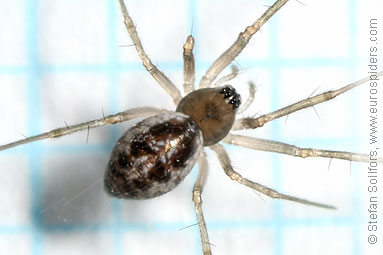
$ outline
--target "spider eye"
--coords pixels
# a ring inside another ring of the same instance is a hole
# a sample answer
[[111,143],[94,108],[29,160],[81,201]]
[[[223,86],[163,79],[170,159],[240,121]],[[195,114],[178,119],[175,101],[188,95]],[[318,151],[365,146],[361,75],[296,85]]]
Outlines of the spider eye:
[[240,96],[232,86],[228,85],[224,87],[220,90],[221,95],[222,94],[224,94],[224,98],[226,99],[229,98],[229,104],[231,104],[233,105],[233,109],[238,109],[241,103],[241,98]]
[[231,86],[227,86],[223,88],[222,88],[220,92],[222,94],[224,94],[224,98],[228,98],[236,94],[236,90],[232,87]]
[[233,105],[233,108],[238,108],[240,106],[241,102],[241,98],[239,94],[235,94],[237,95],[234,95],[232,99],[228,102]]

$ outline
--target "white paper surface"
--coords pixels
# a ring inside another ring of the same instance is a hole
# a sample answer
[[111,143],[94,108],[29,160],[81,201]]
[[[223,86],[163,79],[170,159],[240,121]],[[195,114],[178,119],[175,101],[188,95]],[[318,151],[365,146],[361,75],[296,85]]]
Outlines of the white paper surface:
[[[201,254],[198,226],[181,229],[196,222],[191,198],[193,183],[197,175],[197,168],[172,192],[156,199],[141,201],[124,201],[111,198],[104,193],[102,179],[111,148],[121,133],[134,123],[129,123],[91,130],[88,143],[86,132],[48,141],[39,142],[0,152],[0,254]],[[174,109],[171,99],[142,67],[122,20],[117,1],[97,0],[72,0],[10,1],[0,0],[0,145],[56,128],[77,123],[138,106],[151,106]],[[303,159],[250,150],[232,146],[226,146],[235,167],[243,176],[288,194],[336,206],[336,211],[319,209],[288,202],[271,200],[233,182],[225,175],[212,151],[208,150],[210,171],[203,197],[203,206],[214,254],[382,254],[382,245],[368,245],[367,240],[367,193],[366,164],[324,159]],[[243,98],[247,98],[247,82],[252,79],[257,85],[256,101],[244,116],[255,116],[275,110],[314,94],[341,87],[367,75],[369,48],[369,20],[376,17],[383,4],[379,1],[346,0],[340,1],[319,1],[307,0],[302,3],[292,0],[254,37],[235,62],[241,69],[241,75],[230,83],[239,90]],[[126,4],[149,57],[182,90],[182,46],[188,34],[193,33],[196,43],[197,82],[213,61],[236,39],[237,35],[262,14],[271,1],[252,0],[178,1],[127,0]],[[370,150],[368,142],[368,86],[362,86],[330,102],[307,109],[243,134],[290,143],[298,146],[366,153]]]

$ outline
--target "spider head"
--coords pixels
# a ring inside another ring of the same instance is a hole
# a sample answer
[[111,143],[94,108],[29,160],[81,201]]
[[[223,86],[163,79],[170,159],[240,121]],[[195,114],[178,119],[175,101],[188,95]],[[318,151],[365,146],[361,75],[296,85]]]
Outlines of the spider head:
[[241,103],[241,97],[232,86],[228,85],[215,88],[206,88],[197,90],[190,93],[183,98],[178,105],[176,111],[181,112],[191,117],[199,126],[202,132],[204,146],[209,146],[215,144],[225,137],[232,127],[234,122],[236,113]]

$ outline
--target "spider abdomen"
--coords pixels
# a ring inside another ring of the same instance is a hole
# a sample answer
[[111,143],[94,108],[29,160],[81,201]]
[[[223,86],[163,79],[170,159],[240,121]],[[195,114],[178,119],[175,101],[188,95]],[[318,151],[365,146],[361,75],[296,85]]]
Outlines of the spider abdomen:
[[113,150],[107,168],[104,181],[105,187],[108,193],[119,198],[140,199],[144,199],[159,196],[175,188],[186,176],[191,170],[198,158],[202,149],[202,134],[197,124],[189,117],[182,113],[168,112],[156,115],[145,119],[125,132],[118,141]]

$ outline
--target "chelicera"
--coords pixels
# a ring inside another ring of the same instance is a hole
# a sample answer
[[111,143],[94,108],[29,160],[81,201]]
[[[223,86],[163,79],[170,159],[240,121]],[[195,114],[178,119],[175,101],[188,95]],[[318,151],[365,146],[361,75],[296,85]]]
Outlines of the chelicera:
[[228,153],[219,142],[223,142],[253,149],[275,152],[301,157],[319,157],[336,158],[353,161],[368,162],[368,155],[339,151],[299,148],[289,144],[234,134],[229,131],[258,128],[268,122],[294,112],[329,100],[365,82],[368,78],[363,79],[338,89],[313,96],[286,107],[255,118],[236,118],[237,112],[245,110],[254,100],[254,84],[249,84],[250,95],[242,106],[240,96],[232,86],[225,84],[237,76],[238,71],[234,68],[231,74],[216,79],[226,67],[231,64],[246,46],[252,37],[288,0],[278,0],[256,21],[239,34],[238,38],[210,67],[200,81],[199,90],[194,90],[195,70],[193,50],[194,38],[189,34],[184,45],[184,88],[185,94],[183,98],[175,85],[151,61],[144,50],[132,20],[128,13],[123,0],[119,0],[125,24],[143,65],[152,76],[169,94],[177,107],[175,112],[149,107],[140,107],[79,124],[65,127],[8,144],[0,146],[1,150],[38,140],[63,136],[78,131],[121,122],[139,117],[144,119],[124,133],[115,145],[108,163],[104,181],[106,191],[113,196],[120,198],[135,199],[147,199],[162,195],[173,189],[186,177],[193,167],[198,161],[199,173],[193,191],[193,200],[201,236],[203,254],[211,254],[211,248],[202,208],[202,192],[207,177],[208,165],[204,148],[208,147],[215,152],[224,171],[231,179],[252,189],[273,198],[288,200],[309,205],[330,209],[335,207],[283,194],[260,184],[246,179],[233,169]]

